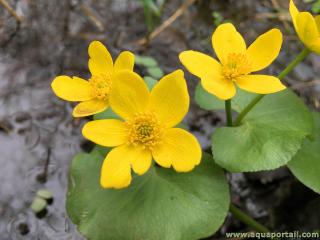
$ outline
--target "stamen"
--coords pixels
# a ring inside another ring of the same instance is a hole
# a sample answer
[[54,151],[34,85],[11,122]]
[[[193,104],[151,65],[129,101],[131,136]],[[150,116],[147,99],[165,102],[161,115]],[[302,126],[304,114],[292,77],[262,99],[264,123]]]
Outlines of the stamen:
[[229,54],[226,60],[223,65],[222,69],[222,73],[225,78],[232,81],[235,81],[237,77],[250,73],[251,65],[251,64],[246,55],[241,53],[232,53],[230,54]]
[[163,135],[163,128],[154,113],[150,112],[144,113],[138,113],[131,119],[126,122],[129,132],[129,139],[128,144],[140,145],[144,148],[151,150],[158,144],[159,144]]
[[112,82],[111,77],[107,74],[102,74],[104,73],[97,75],[93,75],[89,81],[93,88],[93,96],[101,100],[108,100],[108,96],[110,92],[112,86]]

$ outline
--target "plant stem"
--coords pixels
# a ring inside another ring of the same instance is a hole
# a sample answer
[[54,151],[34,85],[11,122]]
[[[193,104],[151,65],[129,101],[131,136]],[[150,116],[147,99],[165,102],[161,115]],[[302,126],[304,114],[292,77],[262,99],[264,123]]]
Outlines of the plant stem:
[[230,211],[234,217],[249,226],[254,230],[258,232],[265,233],[270,232],[267,228],[259,223],[251,217],[241,210],[232,204],[230,204]]
[[231,126],[233,125],[232,122],[232,112],[231,103],[231,99],[227,99],[229,100],[225,100],[225,106],[226,116],[227,122],[227,126]]
[[[311,51],[306,48],[304,49],[303,49],[297,57],[292,61],[290,63],[278,76],[279,79],[281,80],[289,73],[303,60],[307,57],[310,52]],[[253,107],[266,95],[262,94],[259,94],[261,95],[258,95],[241,111],[234,122],[233,126],[238,126],[241,122],[242,120]]]

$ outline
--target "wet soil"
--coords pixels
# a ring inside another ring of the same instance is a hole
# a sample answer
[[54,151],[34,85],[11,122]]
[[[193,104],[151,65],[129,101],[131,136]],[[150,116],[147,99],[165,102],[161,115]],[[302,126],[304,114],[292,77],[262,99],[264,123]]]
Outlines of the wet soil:
[[[166,73],[181,67],[178,60],[178,53],[186,49],[194,49],[212,54],[210,39],[214,26],[212,12],[217,11],[227,20],[234,22],[250,43],[258,35],[273,27],[279,27],[285,35],[285,44],[277,62],[267,69],[267,73],[276,74],[303,48],[296,38],[286,9],[288,1],[249,0],[241,1],[232,0],[224,1],[198,1],[187,9],[184,14],[154,39],[145,48],[135,42],[147,35],[141,4],[137,1],[121,0],[102,1],[96,0],[70,0],[60,1],[38,0],[12,0],[8,2],[22,19],[20,23],[0,5],[0,217],[0,239],[45,239],[82,239],[67,216],[65,210],[65,199],[70,161],[75,154],[81,151],[89,151],[92,145],[81,137],[81,126],[90,119],[75,119],[71,117],[72,104],[57,99],[51,91],[50,84],[53,78],[60,74],[80,76],[84,78],[88,77],[87,60],[87,47],[91,40],[99,40],[105,43],[114,56],[124,49],[132,50],[137,53],[154,57]],[[289,230],[314,230],[320,228],[319,212],[320,208],[320,197],[299,183],[285,167],[274,171],[245,174],[228,174],[233,202],[272,229],[280,231]],[[312,110],[320,110],[320,87],[319,83],[320,65],[320,56],[312,55],[285,79],[286,84],[296,91]],[[225,123],[224,113],[220,112],[211,112],[203,111],[193,103],[185,122],[200,141],[204,149],[209,149],[211,136],[215,128]],[[53,194],[54,200],[43,217],[39,218],[31,211],[30,205],[38,189],[49,189]],[[217,239],[223,236],[226,231],[246,231],[246,226],[229,216],[221,230],[209,239]],[[161,19],[165,20],[182,4],[182,0],[168,0],[164,7]],[[191,96],[198,80],[186,72]]]

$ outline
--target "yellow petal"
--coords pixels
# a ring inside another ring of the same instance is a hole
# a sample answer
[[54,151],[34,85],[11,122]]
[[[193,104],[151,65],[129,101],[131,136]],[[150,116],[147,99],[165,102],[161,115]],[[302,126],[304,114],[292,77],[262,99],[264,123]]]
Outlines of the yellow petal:
[[111,150],[106,157],[103,163],[101,170],[100,183],[102,187],[107,188],[113,188],[117,189],[124,188],[130,185],[131,181],[131,177],[130,156],[126,155],[128,154],[127,147],[126,145],[122,145]]
[[263,75],[247,75],[239,78],[238,78],[236,82],[239,87],[244,90],[255,93],[264,94],[274,93],[285,89],[287,87],[283,85],[279,79],[273,76]]
[[230,99],[235,96],[236,92],[236,89],[233,82],[230,80],[226,79],[221,75],[217,75],[215,76],[210,76],[202,78],[201,83],[202,87],[208,92],[214,95],[220,99],[225,100]]
[[88,81],[85,80],[77,77],[73,77],[71,78],[67,76],[59,76],[55,78],[51,84],[51,86],[55,94],[59,97],[65,100],[70,101],[84,101],[89,100],[93,98],[92,89]]
[[114,66],[114,71],[117,72],[121,71],[122,70],[129,70],[133,71],[134,63],[134,54],[128,51],[124,51],[123,53],[122,51],[116,60]]
[[133,72],[128,70],[124,70],[116,74],[114,78],[112,89],[110,96],[110,104],[114,112],[118,114],[121,117],[125,119],[129,119],[134,116],[135,113],[141,112],[145,111],[149,102],[149,91],[145,83],[141,77],[137,74]]
[[189,105],[189,96],[187,86],[184,77],[183,71],[177,70],[163,77],[154,87],[151,92],[150,99],[150,109],[154,111],[161,122],[165,124],[168,128],[176,125],[181,122],[184,117],[188,111]]
[[315,21],[319,32],[320,34],[320,15],[317,15],[315,18]]
[[216,30],[214,32],[212,36],[212,45],[215,52],[221,62],[224,63],[226,59],[230,53],[244,53],[246,50],[246,44],[242,36],[241,35],[231,23],[226,23],[218,26]]
[[302,12],[298,14],[296,19],[297,23],[297,32],[300,39],[307,47],[310,47],[314,41],[316,41],[319,36],[319,32],[314,18],[310,13],[306,12]]
[[101,120],[91,121],[85,124],[82,130],[82,133],[85,138],[97,144],[108,147],[118,146],[125,143],[127,141],[128,137],[128,130],[126,126],[122,121],[114,119],[107,119],[105,120]]
[[113,71],[113,61],[111,56],[108,50],[107,49],[101,42],[97,41],[94,41],[90,43],[88,50],[89,58],[90,56],[89,63],[89,69],[92,75],[98,75],[102,73],[107,73],[111,74]]
[[263,69],[271,64],[276,58],[279,54],[281,48],[282,42],[282,33],[277,29],[273,29],[261,35],[251,44],[247,50],[247,55],[251,66],[250,67],[252,72],[257,71]]
[[297,27],[297,23],[296,19],[298,14],[299,14],[299,10],[296,7],[293,0],[290,0],[290,2],[289,9],[292,20],[294,27],[298,33]]
[[210,75],[216,75],[218,71],[216,70],[221,71],[220,63],[218,62],[213,58],[207,55],[200,52],[189,50],[190,51],[185,51],[181,53],[180,52],[179,58],[183,65],[187,68],[189,72],[199,77],[200,78]]
[[95,99],[92,99],[92,100],[81,102],[74,108],[73,112],[73,116],[76,117],[82,117],[96,114],[103,111],[109,106],[107,101]]
[[168,168],[172,165],[175,170],[179,172],[186,172],[192,170],[195,166],[199,164],[201,160],[201,148],[197,140],[193,135],[182,129],[174,128],[167,130],[162,141],[152,152],[152,154],[155,160],[160,166]]
[[183,51],[179,56],[180,60],[185,67],[193,74],[201,78],[201,83],[205,90],[221,99],[229,99],[234,96],[236,91],[234,86],[231,81],[224,80],[221,74],[222,69],[221,64],[211,57],[202,53],[194,51]]
[[130,160],[131,165],[134,172],[140,175],[141,175],[147,172],[149,169],[151,165],[152,161],[152,156],[150,151],[138,145],[139,146],[127,146],[127,152],[126,156],[131,159]]
[[315,40],[315,41],[311,43],[310,50],[318,54],[320,54],[320,36],[319,38]]

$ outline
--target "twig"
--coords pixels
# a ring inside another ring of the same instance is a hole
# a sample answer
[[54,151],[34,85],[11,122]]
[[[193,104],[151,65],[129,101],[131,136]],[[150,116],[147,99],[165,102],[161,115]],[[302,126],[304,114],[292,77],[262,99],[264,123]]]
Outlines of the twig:
[[19,16],[17,14],[12,7],[8,4],[6,0],[0,0],[0,4],[2,4],[7,11],[14,17],[15,17],[18,22],[20,23],[22,22],[22,18]]
[[99,15],[94,9],[87,5],[83,3],[80,6],[80,8],[82,11],[89,19],[98,29],[98,30],[102,32],[105,28],[101,17]]
[[148,43],[163,31],[169,26],[179,17],[184,13],[189,6],[193,4],[193,3],[198,0],[187,0],[166,20],[152,32],[151,32],[149,36],[141,39],[136,43],[139,45],[145,45]]
[[8,134],[9,133],[11,129],[7,126],[6,127],[5,123],[0,122],[0,130],[2,130],[6,133]]

